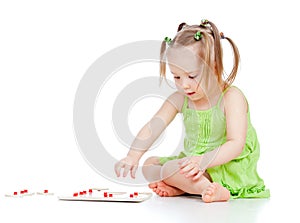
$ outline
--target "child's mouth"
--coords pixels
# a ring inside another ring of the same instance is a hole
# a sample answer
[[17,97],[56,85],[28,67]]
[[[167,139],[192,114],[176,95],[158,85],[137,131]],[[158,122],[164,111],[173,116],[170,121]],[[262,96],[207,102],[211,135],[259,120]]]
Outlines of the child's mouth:
[[190,92],[185,94],[189,95],[187,96],[191,96],[196,93],[194,92]]

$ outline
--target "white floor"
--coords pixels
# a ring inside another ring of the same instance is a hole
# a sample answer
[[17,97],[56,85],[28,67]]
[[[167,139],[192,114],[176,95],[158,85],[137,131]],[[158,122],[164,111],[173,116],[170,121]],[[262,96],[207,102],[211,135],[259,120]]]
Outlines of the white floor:
[[232,223],[237,222],[249,223],[258,222],[272,222],[272,220],[280,220],[276,222],[300,222],[298,209],[292,201],[293,197],[278,197],[274,196],[270,199],[242,199],[221,203],[213,203],[207,204],[202,202],[200,198],[196,197],[180,197],[164,198],[153,195],[150,199],[140,203],[91,202],[71,201],[62,201],[58,200],[56,195],[46,197],[42,196],[38,196],[19,198],[10,198],[4,197],[0,198],[0,222],[76,222],[103,222],[104,218],[109,220],[109,222],[128,222],[132,223],[139,222],[170,222],[174,223],[179,222],[185,222],[189,223],[198,222],[220,222],[224,223],[228,222]]

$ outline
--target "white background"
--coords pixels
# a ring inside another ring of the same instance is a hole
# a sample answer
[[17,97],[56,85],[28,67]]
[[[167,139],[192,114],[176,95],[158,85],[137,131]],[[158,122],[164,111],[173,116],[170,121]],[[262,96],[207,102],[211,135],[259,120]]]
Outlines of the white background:
[[[10,1],[0,2],[0,150],[0,201],[2,207],[4,194],[23,189],[36,190],[48,189],[57,192],[72,191],[83,187],[104,186],[119,187],[96,173],[84,160],[77,146],[73,130],[73,104],[76,90],[81,79],[92,63],[105,53],[123,44],[141,40],[160,40],[167,36],[174,37],[178,23],[199,24],[202,18],[206,18],[214,22],[225,35],[231,37],[239,48],[241,56],[241,69],[234,84],[242,89],[249,101],[253,124],[257,130],[261,145],[261,158],[258,165],[259,172],[274,197],[283,195],[295,196],[298,186],[295,182],[298,168],[299,110],[298,102],[299,58],[298,54],[300,49],[298,24],[299,16],[295,1],[228,1],[115,1],[61,1]],[[159,106],[161,101],[153,98],[153,106],[149,107],[142,101],[134,108],[129,118],[131,129],[134,133]],[[99,136],[111,141],[113,146],[118,144],[117,139],[110,130],[111,126],[101,123],[96,123],[98,129],[107,128],[106,135]],[[126,82],[108,83],[114,95],[125,87]],[[102,109],[109,109],[109,100],[103,100]],[[148,69],[140,73],[141,77],[149,75]],[[116,155],[121,157],[127,153],[123,148],[123,154]],[[100,111],[98,101],[95,111]],[[158,68],[151,75],[158,75]],[[109,98],[111,94],[105,93],[104,97]],[[224,54],[230,57],[230,51]],[[101,120],[96,114],[95,120]],[[143,69],[138,67],[139,72]]]

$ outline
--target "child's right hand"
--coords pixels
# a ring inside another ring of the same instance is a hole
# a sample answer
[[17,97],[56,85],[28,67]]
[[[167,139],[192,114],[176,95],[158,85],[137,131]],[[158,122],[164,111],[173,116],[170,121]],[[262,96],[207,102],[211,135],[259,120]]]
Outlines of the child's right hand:
[[135,176],[138,166],[138,161],[134,160],[132,157],[128,156],[118,161],[115,165],[115,172],[118,178],[121,174],[121,169],[123,169],[123,177],[126,177],[129,171],[132,178],[135,178]]

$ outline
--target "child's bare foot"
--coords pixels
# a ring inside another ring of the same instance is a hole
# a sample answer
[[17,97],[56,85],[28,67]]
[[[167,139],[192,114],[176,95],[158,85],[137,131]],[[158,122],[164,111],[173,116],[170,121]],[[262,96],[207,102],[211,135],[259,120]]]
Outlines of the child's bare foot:
[[230,198],[230,193],[226,188],[222,186],[218,183],[214,182],[215,183],[212,183],[207,187],[202,195],[202,200],[207,203],[213,202],[216,201],[228,201]]
[[150,182],[149,186],[153,191],[154,192],[158,195],[162,197],[165,197],[176,196],[184,194],[184,191],[181,190],[177,188],[171,186],[167,184],[162,181],[159,182],[151,183]]

